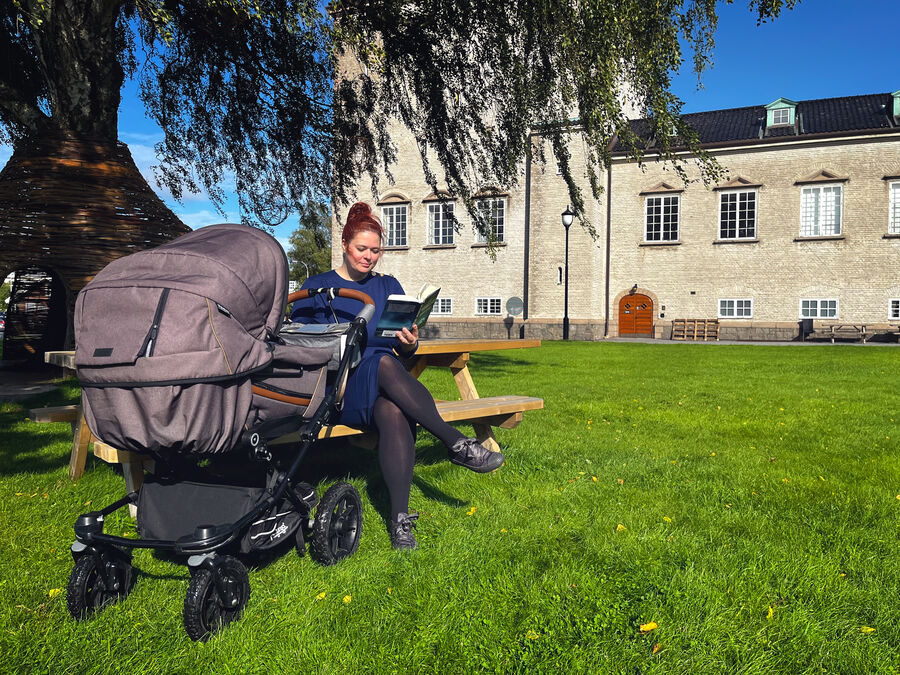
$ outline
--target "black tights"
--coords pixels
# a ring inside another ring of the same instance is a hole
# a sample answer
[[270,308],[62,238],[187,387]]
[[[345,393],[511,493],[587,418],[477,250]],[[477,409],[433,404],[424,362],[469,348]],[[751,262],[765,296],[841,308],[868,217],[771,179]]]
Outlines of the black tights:
[[396,520],[398,513],[407,512],[415,458],[416,424],[420,424],[449,448],[464,435],[441,419],[430,392],[417,380],[409,374],[398,360],[389,356],[385,356],[380,359],[377,378],[379,390],[373,409],[373,420],[379,434],[379,463],[390,495],[392,520]]

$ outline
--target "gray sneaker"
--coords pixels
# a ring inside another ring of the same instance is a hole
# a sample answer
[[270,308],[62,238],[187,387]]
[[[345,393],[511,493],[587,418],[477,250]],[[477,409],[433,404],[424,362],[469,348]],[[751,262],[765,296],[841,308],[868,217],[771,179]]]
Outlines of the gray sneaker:
[[391,522],[390,527],[390,536],[392,545],[394,549],[403,550],[411,550],[417,548],[417,542],[413,533],[416,526],[415,521],[419,518],[419,513],[399,513],[396,520]]
[[500,467],[505,459],[503,453],[490,451],[475,439],[471,438],[463,438],[454,443],[449,452],[449,457],[451,462],[479,473],[487,473]]

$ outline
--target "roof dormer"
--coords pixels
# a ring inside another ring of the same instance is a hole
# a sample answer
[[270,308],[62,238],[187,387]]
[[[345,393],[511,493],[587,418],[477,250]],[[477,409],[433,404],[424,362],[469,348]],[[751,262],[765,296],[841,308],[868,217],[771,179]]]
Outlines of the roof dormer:
[[893,116],[896,123],[900,124],[900,89],[892,93],[892,100],[893,104],[892,108],[893,112]]
[[767,112],[766,117],[766,128],[795,125],[796,111],[797,102],[782,97],[765,106]]

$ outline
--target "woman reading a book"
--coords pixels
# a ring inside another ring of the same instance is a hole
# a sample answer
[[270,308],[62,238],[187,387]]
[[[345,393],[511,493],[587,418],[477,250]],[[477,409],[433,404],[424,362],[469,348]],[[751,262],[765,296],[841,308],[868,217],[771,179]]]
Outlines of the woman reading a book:
[[[338,287],[359,290],[369,295],[375,302],[376,313],[368,326],[368,340],[359,365],[350,376],[344,398],[340,422],[347,425],[375,428],[379,435],[379,463],[388,488],[391,505],[390,534],[393,548],[412,549],[417,546],[413,530],[418,514],[409,514],[409,498],[415,458],[416,425],[420,424],[446,445],[451,462],[480,473],[489,472],[499,467],[505,459],[501,453],[488,450],[475,439],[469,438],[442,420],[427,389],[406,371],[398,357],[413,355],[418,345],[418,325],[400,330],[394,338],[376,337],[375,330],[389,295],[404,293],[397,279],[373,271],[383,252],[384,229],[367,204],[359,201],[350,208],[342,234],[343,262],[337,269],[307,278],[302,288]],[[291,320],[302,323],[349,322],[360,309],[358,301],[340,297],[333,299],[331,308],[321,294],[295,303]]]

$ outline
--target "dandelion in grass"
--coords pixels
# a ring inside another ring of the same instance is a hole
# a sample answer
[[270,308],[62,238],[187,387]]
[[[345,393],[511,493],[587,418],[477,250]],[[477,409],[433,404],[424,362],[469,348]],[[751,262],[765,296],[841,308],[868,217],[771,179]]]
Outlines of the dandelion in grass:
[[650,633],[651,632],[658,628],[658,623],[652,621],[647,623],[639,625],[639,629],[642,634]]
[[652,655],[656,655],[661,649],[662,647],[660,643],[656,643],[653,648],[652,651]]
[[535,640],[539,639],[540,635],[536,632],[533,630],[528,630],[525,635],[526,638],[530,640]]
[[767,620],[772,620],[774,616],[774,607],[769,605],[766,617]]
[[317,602],[322,600],[326,597],[327,593],[323,591],[324,592],[321,592],[315,596],[315,601]]
[[596,483],[599,480],[597,476],[592,476],[592,481]]
[[352,600],[352,595],[348,594],[344,596],[342,600],[344,604],[348,604],[353,601]]
[[672,523],[673,521],[673,519],[671,517],[667,516],[663,516],[663,521],[667,523]]
[[48,597],[53,598],[62,593],[63,588],[55,588],[48,591]]
[[627,529],[623,524],[619,523],[616,527],[616,532],[625,532]]
[[502,533],[506,533],[509,531],[505,528],[501,528],[500,532]]
[[387,588],[387,593],[388,595],[392,595],[392,588],[390,587]]
[[624,484],[624,479],[620,478],[616,480],[620,486]]
[[472,506],[466,513],[466,515],[470,516],[474,515],[477,509],[477,507]]
[[872,627],[866,626],[860,626],[860,631],[865,634],[870,634],[876,631],[876,629]]

